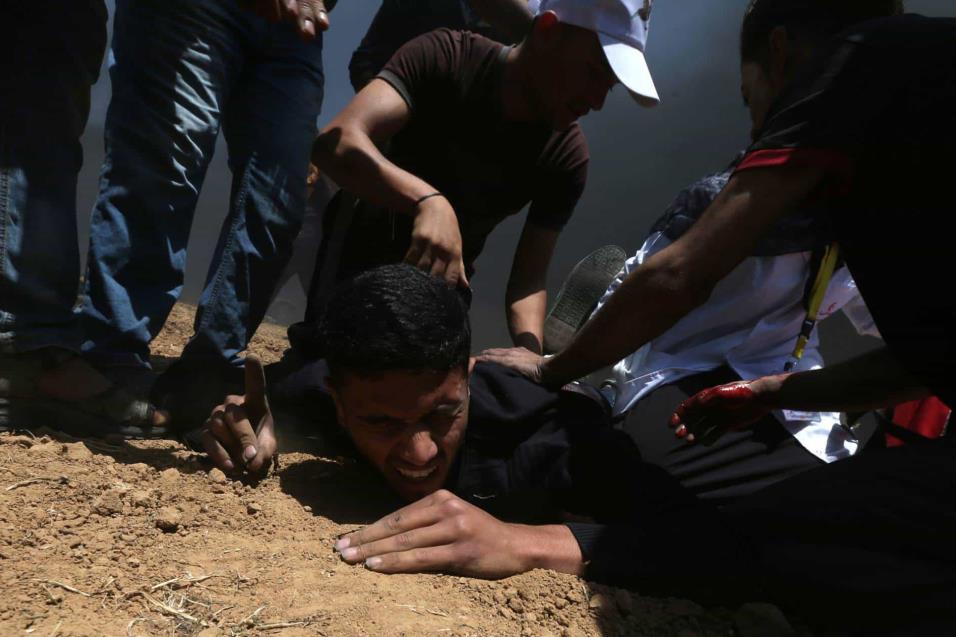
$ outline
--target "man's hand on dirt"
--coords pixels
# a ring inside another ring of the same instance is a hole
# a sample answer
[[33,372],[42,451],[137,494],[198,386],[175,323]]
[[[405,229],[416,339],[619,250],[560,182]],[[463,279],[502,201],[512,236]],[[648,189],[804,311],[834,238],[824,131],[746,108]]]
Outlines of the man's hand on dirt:
[[675,436],[685,439],[689,443],[700,442],[706,445],[713,444],[720,436],[729,431],[738,431],[750,427],[770,412],[772,408],[765,396],[765,383],[760,379],[756,381],[741,381],[703,390],[682,402],[671,417],[668,426],[674,429]]
[[364,528],[343,537],[336,542],[335,548],[346,562],[353,564],[363,562],[370,570],[385,573],[443,572],[485,578],[502,578],[524,572],[534,567],[528,554],[521,550],[527,546],[524,536],[531,527],[507,524],[445,490],[440,490]]
[[434,275],[445,279],[451,285],[469,286],[463,261],[462,240],[456,214],[450,203],[443,197],[435,196],[421,202],[414,219],[410,246],[405,257],[406,262]]
[[323,0],[239,0],[243,6],[270,21],[287,21],[293,23],[296,27],[300,36],[306,40],[314,39],[317,33],[328,30],[330,25],[328,12]]
[[248,356],[245,363],[245,396],[230,395],[226,397],[223,403],[215,408],[202,428],[202,443],[214,464],[223,471],[230,472],[244,469],[253,474],[261,474],[269,470],[277,449],[273,419],[266,396],[266,380],[261,362],[255,356]]
[[486,362],[495,363],[515,370],[536,383],[542,383],[546,380],[543,371],[543,366],[546,360],[543,356],[523,347],[514,347],[484,350],[476,359],[480,362]]

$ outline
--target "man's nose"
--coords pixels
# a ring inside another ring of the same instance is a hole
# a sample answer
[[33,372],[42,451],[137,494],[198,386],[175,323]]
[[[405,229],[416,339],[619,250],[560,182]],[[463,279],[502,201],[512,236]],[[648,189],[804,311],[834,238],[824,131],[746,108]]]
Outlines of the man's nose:
[[405,444],[401,456],[402,460],[410,464],[418,466],[424,466],[430,463],[436,456],[438,452],[438,446],[432,438],[431,433],[427,428],[420,428],[412,434]]

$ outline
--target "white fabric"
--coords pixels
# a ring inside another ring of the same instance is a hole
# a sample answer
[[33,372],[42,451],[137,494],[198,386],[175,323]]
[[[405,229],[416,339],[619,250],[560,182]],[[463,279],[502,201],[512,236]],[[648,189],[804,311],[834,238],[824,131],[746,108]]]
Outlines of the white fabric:
[[[781,372],[792,351],[806,315],[802,302],[809,273],[810,252],[804,252],[771,257],[749,257],[717,285],[707,302],[690,313],[665,333],[618,363],[614,368],[614,377],[617,383],[614,413],[620,415],[654,389],[685,377],[727,365],[743,379],[751,379]],[[827,462],[851,456],[858,449],[857,441],[841,426],[840,413],[775,412],[781,423],[810,453]],[[820,310],[820,320],[843,308],[861,333],[878,334],[853,280],[846,268],[840,268],[833,276]],[[598,310],[627,276],[650,256],[671,243],[660,233],[654,233],[635,256],[628,260],[599,303]],[[823,364],[815,329],[796,371],[821,368]]]
[[655,106],[660,100],[644,55],[649,31],[649,22],[652,0],[530,0],[528,6],[533,15],[548,11],[554,11],[560,21],[596,32],[609,63],[618,79],[631,93],[638,102],[645,106]]

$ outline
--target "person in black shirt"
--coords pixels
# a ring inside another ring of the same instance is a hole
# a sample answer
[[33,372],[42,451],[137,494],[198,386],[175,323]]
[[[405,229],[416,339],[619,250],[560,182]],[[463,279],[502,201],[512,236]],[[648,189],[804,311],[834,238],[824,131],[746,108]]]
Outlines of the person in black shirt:
[[[535,568],[550,568],[608,582],[642,585],[643,590],[710,597],[728,587],[714,585],[715,579],[746,570],[745,553],[713,508],[694,499],[661,469],[645,464],[626,433],[611,428],[605,406],[582,389],[549,390],[495,364],[474,364],[469,358],[470,334],[466,306],[459,293],[440,280],[405,263],[372,269],[337,289],[314,333],[326,352],[328,390],[334,400],[336,419],[361,455],[409,505],[336,543],[344,560],[382,572],[444,571],[483,577],[504,577]],[[265,397],[265,384],[258,361],[248,359],[246,396],[231,396],[215,409],[200,435],[213,463],[225,470],[262,470],[264,454],[274,449],[274,424]],[[705,559],[687,552],[660,551],[690,525],[719,540],[719,549]],[[292,402],[307,419],[323,413],[321,404],[305,395]]]

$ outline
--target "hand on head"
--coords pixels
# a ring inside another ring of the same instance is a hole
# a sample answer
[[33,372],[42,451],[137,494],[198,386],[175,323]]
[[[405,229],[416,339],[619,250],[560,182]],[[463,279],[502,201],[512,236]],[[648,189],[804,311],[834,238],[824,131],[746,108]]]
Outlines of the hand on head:
[[328,13],[323,0],[241,0],[242,4],[259,15],[271,21],[289,21],[295,25],[300,36],[306,40],[312,40],[318,33],[328,30],[330,25]]
[[685,439],[689,443],[700,442],[706,445],[713,444],[723,433],[749,428],[772,410],[761,397],[759,390],[756,386],[757,381],[740,381],[704,390],[687,399],[680,404],[669,421],[669,427],[674,428],[676,437]]
[[271,466],[277,447],[272,416],[266,395],[266,382],[263,367],[258,358],[249,355],[245,363],[245,396],[228,395],[222,404],[215,407],[202,429],[202,443],[214,464],[223,471],[245,470],[253,474],[264,474]]
[[450,203],[442,196],[431,196],[420,201],[414,220],[410,246],[405,257],[405,262],[431,274],[445,279],[451,285],[469,287],[462,254],[462,240],[456,214]]

